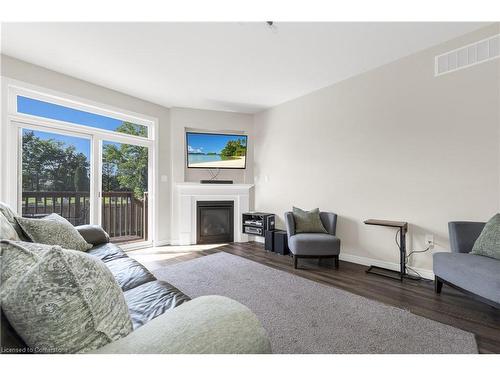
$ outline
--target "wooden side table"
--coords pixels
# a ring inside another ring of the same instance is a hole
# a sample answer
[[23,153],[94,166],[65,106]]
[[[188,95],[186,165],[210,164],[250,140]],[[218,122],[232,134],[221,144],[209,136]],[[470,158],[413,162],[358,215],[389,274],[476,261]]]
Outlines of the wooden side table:
[[372,219],[369,219],[363,222],[368,225],[382,226],[387,227],[397,228],[399,232],[399,241],[400,263],[400,270],[396,271],[381,267],[371,265],[366,271],[368,273],[372,273],[381,276],[397,279],[401,281],[405,278],[414,278],[407,273],[406,262],[406,234],[408,230],[408,224],[407,222]]

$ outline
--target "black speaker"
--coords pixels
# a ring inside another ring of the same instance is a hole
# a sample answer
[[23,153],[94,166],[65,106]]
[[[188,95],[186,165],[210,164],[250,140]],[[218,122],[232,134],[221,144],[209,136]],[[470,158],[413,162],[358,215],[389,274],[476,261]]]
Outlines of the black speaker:
[[265,226],[266,230],[271,231],[275,229],[275,215],[270,215],[265,217]]
[[274,234],[274,241],[273,246],[274,250],[273,251],[282,255],[286,255],[289,254],[289,250],[287,240],[287,231],[277,230],[273,232]]
[[270,251],[274,251],[274,235],[273,231],[265,231],[265,250]]

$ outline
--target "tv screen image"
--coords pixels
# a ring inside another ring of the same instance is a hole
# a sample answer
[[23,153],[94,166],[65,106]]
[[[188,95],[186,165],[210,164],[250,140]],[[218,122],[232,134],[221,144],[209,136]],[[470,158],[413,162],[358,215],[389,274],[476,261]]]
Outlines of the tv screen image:
[[188,168],[242,169],[246,168],[247,140],[247,135],[204,133],[186,132],[187,164]]

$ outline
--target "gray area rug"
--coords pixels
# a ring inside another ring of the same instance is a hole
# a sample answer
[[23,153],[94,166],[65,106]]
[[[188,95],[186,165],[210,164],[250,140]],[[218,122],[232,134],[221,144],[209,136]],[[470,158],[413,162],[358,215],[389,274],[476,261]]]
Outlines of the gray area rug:
[[198,296],[215,294],[230,297],[249,307],[258,317],[268,333],[274,353],[477,353],[477,347],[473,334],[415,315],[407,311],[393,307],[329,286],[320,284],[240,257],[225,253],[218,253],[154,270],[158,278],[171,283],[193,298]]

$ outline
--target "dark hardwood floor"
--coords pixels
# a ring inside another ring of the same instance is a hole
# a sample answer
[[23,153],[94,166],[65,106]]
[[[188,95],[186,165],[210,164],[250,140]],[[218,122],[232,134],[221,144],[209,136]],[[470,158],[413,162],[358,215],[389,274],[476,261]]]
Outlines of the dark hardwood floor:
[[249,259],[276,269],[284,271],[321,283],[332,286],[390,305],[405,309],[415,314],[474,333],[480,353],[500,353],[500,310],[495,309],[445,285],[440,296],[434,293],[433,282],[425,280],[416,281],[412,280],[400,281],[365,273],[367,267],[352,263],[341,261],[338,271],[328,264],[319,265],[317,260],[299,260],[301,269],[294,270],[292,258],[265,251],[262,244],[255,242],[248,243],[233,243],[212,249],[194,252],[162,261],[155,262],[157,267],[188,260],[222,251]]

